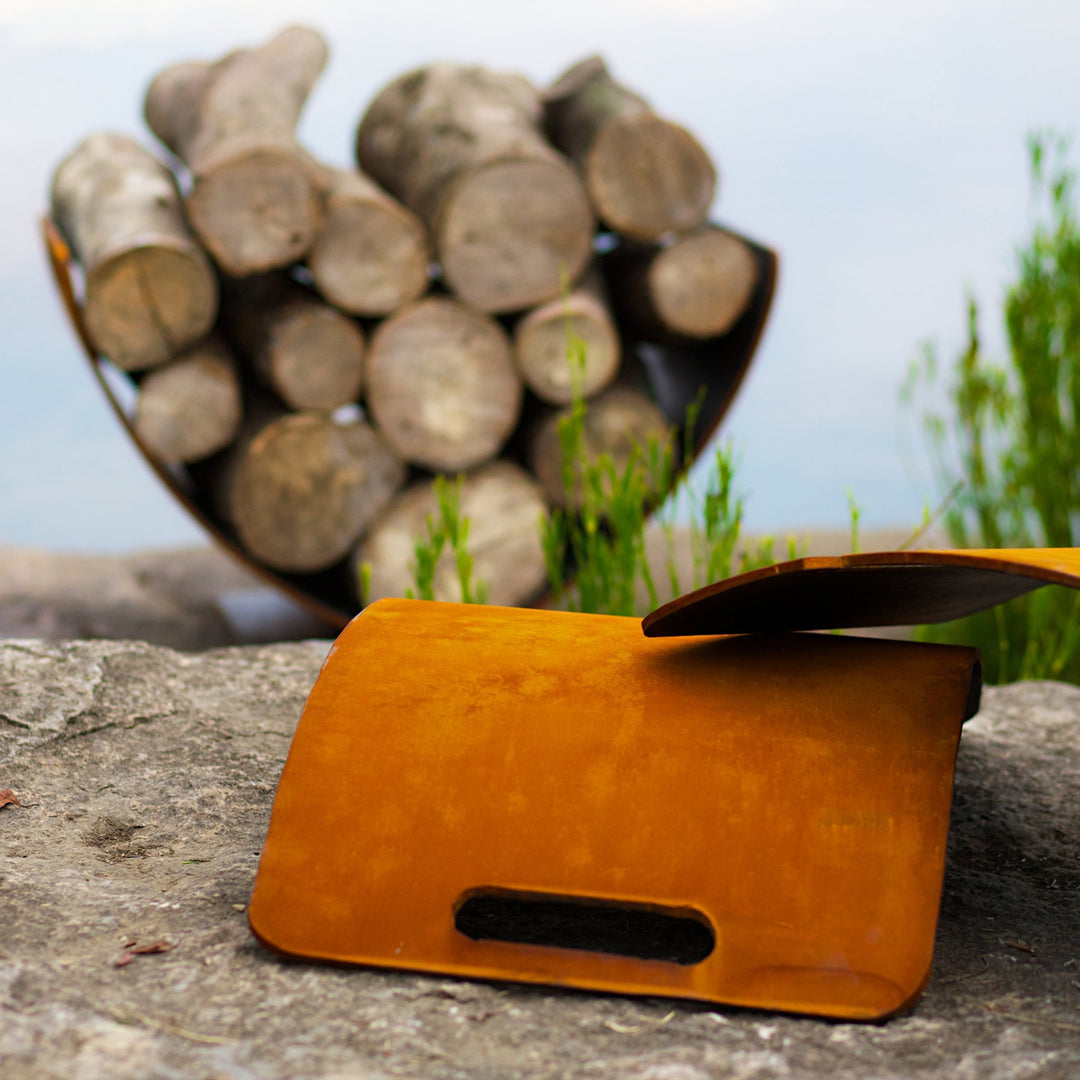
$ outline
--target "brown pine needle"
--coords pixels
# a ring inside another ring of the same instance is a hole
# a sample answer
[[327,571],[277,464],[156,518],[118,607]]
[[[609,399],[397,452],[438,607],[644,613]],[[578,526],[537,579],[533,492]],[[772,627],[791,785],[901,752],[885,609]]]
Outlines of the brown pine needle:
[[237,1043],[237,1039],[227,1037],[208,1035],[190,1031],[172,1024],[143,1015],[132,1010],[126,1011],[114,1008],[109,1011],[119,1023],[131,1025],[139,1024],[174,1035],[187,1040],[208,1045],[231,1045]]
[[1023,1023],[1055,1029],[1080,1032],[1080,1024],[1073,1024],[1068,1022],[1047,1020],[1004,1011],[1000,1009],[992,1002],[984,1002],[983,1006],[988,1011],[998,1016]]

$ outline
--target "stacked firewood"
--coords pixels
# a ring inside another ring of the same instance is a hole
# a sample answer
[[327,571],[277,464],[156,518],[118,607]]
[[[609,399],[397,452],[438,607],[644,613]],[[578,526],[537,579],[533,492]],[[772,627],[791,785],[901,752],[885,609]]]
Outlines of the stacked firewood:
[[[81,271],[83,323],[95,349],[136,384],[132,427],[147,454],[186,473],[185,482],[252,559],[275,572],[306,575],[370,565],[367,599],[405,593],[413,550],[435,505],[433,475],[463,473],[462,512],[470,518],[475,571],[495,604],[528,603],[546,579],[537,519],[564,498],[557,424],[578,384],[588,400],[590,451],[626,459],[635,443],[670,437],[669,422],[621,359],[628,342],[693,343],[722,337],[739,320],[756,284],[756,261],[745,243],[706,221],[716,186],[716,169],[697,141],[615,80],[597,56],[577,64],[544,91],[521,76],[441,62],[403,75],[377,94],[358,123],[355,169],[332,168],[318,161],[296,141],[295,124],[328,56],[324,40],[312,29],[292,26],[259,47],[171,66],[151,81],[144,114],[169,163],[126,136],[99,133],[84,140],[55,170],[50,213]],[[573,371],[566,354],[570,334],[585,342],[583,370]],[[436,595],[454,596],[453,572],[436,581]]]

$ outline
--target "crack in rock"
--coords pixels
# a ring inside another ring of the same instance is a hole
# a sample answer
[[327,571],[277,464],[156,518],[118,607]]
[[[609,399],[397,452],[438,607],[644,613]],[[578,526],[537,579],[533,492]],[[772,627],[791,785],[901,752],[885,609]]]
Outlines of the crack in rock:
[[104,677],[102,652],[108,653],[108,646],[88,651],[81,643],[53,644],[35,642],[31,643],[5,643],[0,649],[0,710],[8,725],[17,730],[0,744],[0,760],[8,760],[19,750],[63,737],[70,718],[87,712],[94,703],[95,694]]

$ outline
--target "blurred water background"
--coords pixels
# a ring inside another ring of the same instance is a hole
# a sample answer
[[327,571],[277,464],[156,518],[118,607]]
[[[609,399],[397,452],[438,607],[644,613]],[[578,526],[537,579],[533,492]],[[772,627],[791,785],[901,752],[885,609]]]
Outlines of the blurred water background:
[[83,360],[47,273],[38,227],[53,167],[82,137],[98,129],[129,132],[153,144],[141,120],[142,93],[155,71],[178,59],[215,57],[232,47],[259,42],[290,21],[320,28],[331,44],[331,60],[306,109],[299,136],[319,157],[349,165],[356,121],[376,90],[400,72],[438,58],[518,70],[545,84],[578,58],[600,50],[617,77],[649,98],[658,112],[691,128],[718,163],[721,177],[714,218],[780,251],[782,270],[773,315],[747,383],[720,434],[738,449],[747,528],[758,533],[843,526],[848,516],[846,489],[852,490],[868,527],[915,525],[935,493],[917,423],[898,406],[897,389],[920,343],[932,335],[950,356],[963,342],[965,289],[980,295],[988,318],[982,332],[992,352],[1004,348],[998,310],[1017,246],[1031,222],[1025,137],[1033,128],[1080,129],[1080,6],[1071,0],[610,0],[568,3],[561,0],[141,0],[0,0],[0,543],[64,550],[117,551],[198,542],[203,535],[162,489],[115,422]]

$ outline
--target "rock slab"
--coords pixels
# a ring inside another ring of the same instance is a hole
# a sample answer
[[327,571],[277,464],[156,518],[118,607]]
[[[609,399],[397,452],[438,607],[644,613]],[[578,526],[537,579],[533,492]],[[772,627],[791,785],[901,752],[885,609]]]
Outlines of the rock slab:
[[89,639],[138,640],[191,652],[224,646],[332,635],[332,628],[302,611],[274,589],[270,589],[224,552],[208,546],[112,555],[65,553],[0,545],[0,639],[31,637],[50,640]]
[[0,808],[0,1060],[4,1077],[131,1080],[287,1078],[362,1080],[399,1076],[448,1080],[459,1077],[702,1080],[709,1077],[1054,1078],[1080,1075],[1080,690],[1048,682],[986,690],[982,713],[966,727],[959,756],[948,868],[933,974],[927,992],[911,1013],[878,1026],[849,1024],[693,1004],[282,962],[259,947],[248,931],[244,914],[288,741],[329,645],[325,641],[231,648],[190,655],[136,642],[0,642],[0,789],[11,788],[25,805]]
[[[0,639],[30,637],[51,640],[87,639],[140,640],[189,652],[219,647],[331,636],[336,630],[309,614],[255,576],[227,553],[209,546],[110,554],[54,552],[0,545]],[[675,562],[683,593],[705,582],[696,579],[690,531],[683,525],[672,529],[671,548],[660,526],[653,525],[646,532],[646,548],[662,604],[673,598],[667,567],[669,559]],[[821,531],[813,535],[800,533],[799,549],[801,554],[840,554],[848,549],[850,532]],[[879,530],[863,535],[863,551],[895,548],[909,535],[901,530]],[[642,583],[637,605],[642,616],[653,606]],[[785,537],[779,537],[776,551],[783,551]]]

